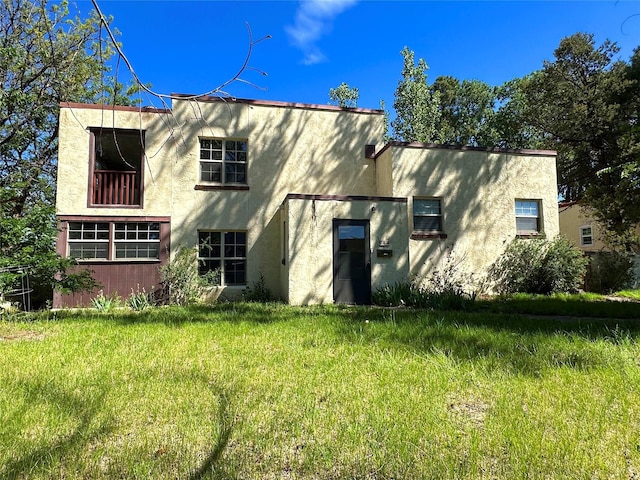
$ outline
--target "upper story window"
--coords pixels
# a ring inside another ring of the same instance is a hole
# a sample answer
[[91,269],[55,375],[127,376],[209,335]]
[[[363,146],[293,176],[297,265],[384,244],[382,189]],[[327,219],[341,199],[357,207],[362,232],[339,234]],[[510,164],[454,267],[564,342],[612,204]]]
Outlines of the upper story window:
[[540,200],[515,200],[516,231],[517,235],[522,236],[534,236],[542,233],[541,227],[540,204]]
[[585,225],[580,227],[580,246],[593,246],[594,243],[593,232],[591,225]]
[[247,140],[221,139],[208,139],[204,138],[200,140],[200,181],[223,184],[247,184]]
[[70,257],[83,260],[157,260],[160,256],[160,223],[156,222],[68,222],[68,252]]
[[91,130],[92,147],[91,154],[89,201],[89,206],[113,206],[138,207],[142,206],[144,142],[144,132],[139,130],[109,129],[102,128]]

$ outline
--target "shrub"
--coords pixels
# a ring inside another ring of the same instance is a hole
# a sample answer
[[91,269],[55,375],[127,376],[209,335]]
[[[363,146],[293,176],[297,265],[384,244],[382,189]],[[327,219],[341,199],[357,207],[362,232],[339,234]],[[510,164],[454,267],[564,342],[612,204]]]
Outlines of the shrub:
[[245,300],[251,302],[267,303],[268,302],[273,301],[273,297],[270,291],[266,286],[265,280],[263,275],[261,272],[257,281],[252,282],[251,286],[247,287],[244,291],[243,295]]
[[132,290],[130,295],[127,299],[127,304],[130,309],[136,311],[142,311],[151,306],[150,297],[145,291],[144,288],[140,292],[139,287],[137,291]]
[[590,261],[585,280],[585,290],[600,293],[609,293],[621,290],[630,286],[633,281],[634,276],[633,271],[633,259],[631,255],[620,252],[596,252],[590,256]]
[[196,248],[187,248],[183,246],[179,246],[175,255],[167,265],[160,267],[160,272],[164,289],[164,302],[177,305],[186,305],[198,303],[209,287],[216,285],[219,279],[219,271],[210,272],[206,275],[201,277],[198,272],[198,252]]
[[489,271],[489,276],[497,293],[502,294],[524,293],[541,294],[546,294],[577,291],[581,286],[586,270],[587,260],[578,249],[563,237],[559,236],[550,241],[546,239],[515,239],[507,247],[504,253],[491,267]]
[[376,305],[392,307],[401,306],[422,307],[426,307],[428,303],[428,296],[426,291],[414,281],[404,281],[391,284],[386,284],[376,290],[372,294],[372,303]]
[[441,267],[435,269],[425,277],[415,277],[409,281],[397,282],[392,285],[386,285],[376,290],[372,295],[372,302],[377,305],[386,306],[406,306],[422,308],[432,308],[442,310],[468,310],[476,299],[476,293],[473,289],[476,283],[472,274],[466,273],[461,266],[466,257],[457,258],[451,250]]
[[96,297],[91,299],[92,306],[97,310],[101,312],[109,311],[122,306],[122,301],[120,297],[116,294],[112,294],[108,296],[105,296],[103,291],[101,290]]

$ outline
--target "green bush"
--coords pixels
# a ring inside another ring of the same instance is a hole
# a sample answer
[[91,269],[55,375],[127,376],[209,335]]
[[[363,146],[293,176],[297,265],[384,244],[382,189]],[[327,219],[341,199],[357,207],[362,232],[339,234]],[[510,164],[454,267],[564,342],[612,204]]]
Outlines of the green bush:
[[414,281],[403,281],[392,284],[386,284],[376,290],[372,294],[372,303],[375,305],[391,307],[403,306],[418,307],[428,307],[428,292]]
[[589,257],[590,261],[585,280],[585,290],[600,293],[609,293],[625,289],[631,285],[634,277],[633,272],[633,259],[631,255],[620,252],[596,252]]
[[265,303],[273,301],[273,297],[270,291],[266,285],[264,277],[261,272],[257,281],[252,282],[251,286],[249,286],[244,290],[243,296],[246,301],[252,302]]
[[131,289],[131,293],[127,300],[127,305],[131,310],[136,311],[143,311],[151,306],[150,297],[146,292],[144,288],[141,291],[138,286],[137,292]]
[[586,265],[588,261],[576,247],[563,237],[559,236],[550,241],[546,239],[515,239],[507,247],[504,253],[490,268],[489,277],[494,286],[495,291],[500,294],[527,293],[548,295],[553,293],[574,292],[581,288],[586,270]]
[[103,291],[101,290],[96,297],[91,299],[92,306],[97,310],[101,312],[107,312],[122,306],[122,300],[117,294],[113,293],[109,296],[105,296]]
[[468,310],[476,299],[476,292],[472,290],[475,282],[472,274],[465,273],[462,268],[464,257],[457,259],[453,252],[449,252],[446,259],[440,267],[435,269],[425,277],[415,277],[409,281],[397,282],[392,285],[388,284],[376,290],[372,295],[372,302],[377,305],[386,306],[405,306],[421,308],[432,308],[440,310]]
[[196,248],[187,248],[183,246],[179,246],[175,255],[167,265],[160,267],[160,272],[163,286],[164,294],[163,302],[176,305],[186,305],[198,303],[206,292],[207,289],[213,285],[217,285],[220,277],[219,271],[208,272],[205,276],[200,276],[198,272],[198,252]]

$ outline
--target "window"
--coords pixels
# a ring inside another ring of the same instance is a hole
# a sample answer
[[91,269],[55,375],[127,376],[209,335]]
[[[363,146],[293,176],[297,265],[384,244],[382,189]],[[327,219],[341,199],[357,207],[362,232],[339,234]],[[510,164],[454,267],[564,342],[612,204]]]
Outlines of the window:
[[592,228],[589,224],[585,226],[581,226],[580,229],[580,245],[583,246],[592,246],[593,244],[593,233]]
[[157,260],[160,256],[160,222],[68,222],[68,243],[69,255],[73,258],[87,260],[122,260],[126,259],[149,260]]
[[89,201],[91,205],[142,206],[142,173],[144,150],[144,132],[139,130],[103,129],[95,129],[91,131],[93,145]]
[[160,228],[159,223],[154,223],[141,222],[137,223],[115,223],[114,228],[114,233],[115,259],[155,259],[159,258],[160,235]]
[[538,200],[515,200],[516,227],[517,235],[523,235],[527,236],[532,235],[537,235],[541,233],[540,224],[540,205]]
[[442,224],[441,199],[422,199],[414,198],[413,203],[413,227],[414,231],[431,232],[438,232],[442,231]]
[[203,182],[208,182],[230,184],[246,184],[247,180],[246,176],[247,172],[247,140],[209,139],[200,139],[200,180]]
[[198,269],[201,276],[212,274],[217,280],[217,285],[246,285],[246,252],[247,234],[243,231],[230,231],[226,232],[216,231],[198,231]]
[[77,222],[70,222],[68,228],[68,234],[69,256],[78,259],[108,259],[109,245],[109,223]]

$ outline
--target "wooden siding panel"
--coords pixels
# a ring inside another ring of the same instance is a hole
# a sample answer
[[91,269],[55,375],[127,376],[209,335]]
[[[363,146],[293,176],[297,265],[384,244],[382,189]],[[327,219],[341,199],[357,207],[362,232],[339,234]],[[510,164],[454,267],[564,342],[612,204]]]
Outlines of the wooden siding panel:
[[73,294],[61,294],[56,303],[56,308],[71,307],[90,307],[92,299],[102,290],[105,296],[118,295],[124,300],[130,295],[132,288],[146,291],[147,293],[161,290],[159,269],[161,262],[154,262],[133,262],[129,263],[117,262],[85,262],[75,268],[80,270],[87,269],[93,272],[92,276],[103,287],[92,292],[84,292]]

